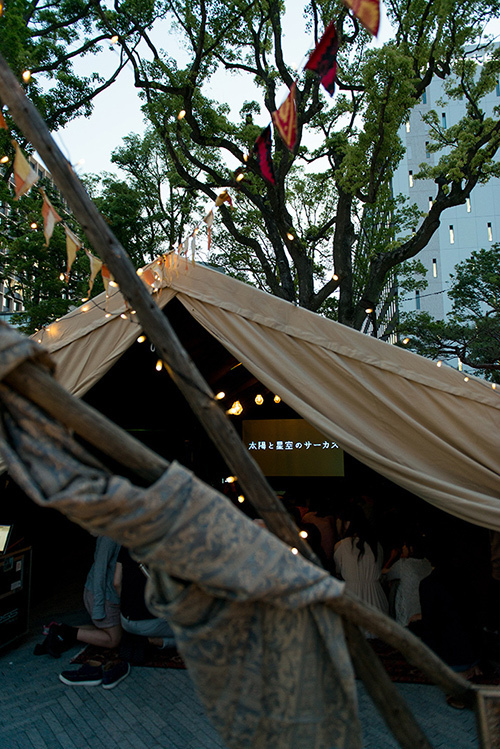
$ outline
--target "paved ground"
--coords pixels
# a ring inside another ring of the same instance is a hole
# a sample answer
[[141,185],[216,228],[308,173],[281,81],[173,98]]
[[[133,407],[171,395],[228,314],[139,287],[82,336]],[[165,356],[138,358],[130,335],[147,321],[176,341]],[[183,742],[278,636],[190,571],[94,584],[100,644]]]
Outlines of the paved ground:
[[[134,667],[129,677],[112,690],[105,690],[100,687],[67,687],[58,680],[58,673],[68,667],[70,657],[79,650],[70,651],[57,660],[44,656],[34,657],[33,646],[41,640],[41,612],[33,612],[31,633],[15,645],[0,651],[0,749],[224,749],[224,745],[208,721],[196,696],[188,672],[180,670]],[[449,708],[443,695],[437,688],[418,685],[400,685],[400,689],[435,749],[478,749],[474,714]],[[364,733],[364,749],[397,749],[397,745],[388,732],[361,685],[359,689],[360,712]],[[61,618],[72,623],[66,611]],[[57,612],[52,611],[47,615],[57,618]]]

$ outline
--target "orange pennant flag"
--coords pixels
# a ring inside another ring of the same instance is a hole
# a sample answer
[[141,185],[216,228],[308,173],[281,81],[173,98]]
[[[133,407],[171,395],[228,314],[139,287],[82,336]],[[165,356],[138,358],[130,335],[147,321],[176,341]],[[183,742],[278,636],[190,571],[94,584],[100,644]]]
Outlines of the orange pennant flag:
[[90,297],[94,282],[95,278],[102,267],[102,261],[96,257],[85,248],[85,252],[89,260],[90,264],[90,273],[88,294],[86,295]]
[[101,269],[101,275],[106,293],[106,297],[108,294],[108,288],[110,283],[114,281],[114,279],[107,266],[103,262]]
[[55,225],[62,220],[61,218],[52,205],[45,192],[41,187],[40,192],[43,198],[42,213],[44,221],[44,234],[46,241],[45,246],[48,247],[51,236],[52,236]]
[[297,140],[297,121],[296,98],[296,82],[294,82],[290,88],[290,92],[284,103],[280,106],[278,110],[272,113],[272,120],[287,148],[292,152],[294,148]]
[[343,0],[344,4],[351,10],[361,23],[371,34],[376,36],[378,33],[380,21],[380,4],[379,0]]
[[66,236],[67,260],[66,283],[68,282],[69,276],[70,271],[73,263],[76,257],[76,253],[82,246],[82,244],[76,235],[70,230],[68,226],[64,225]]
[[215,204],[217,207],[221,206],[224,202],[228,202],[229,203],[231,207],[233,207],[232,200],[227,190],[224,190],[216,199]]
[[0,108],[0,128],[7,130],[9,129],[7,123],[1,110]]
[[31,188],[35,184],[39,177],[30,165],[24,156],[17,142],[13,139],[12,144],[15,149],[15,156],[13,168],[14,172],[15,188],[15,199],[17,200]]

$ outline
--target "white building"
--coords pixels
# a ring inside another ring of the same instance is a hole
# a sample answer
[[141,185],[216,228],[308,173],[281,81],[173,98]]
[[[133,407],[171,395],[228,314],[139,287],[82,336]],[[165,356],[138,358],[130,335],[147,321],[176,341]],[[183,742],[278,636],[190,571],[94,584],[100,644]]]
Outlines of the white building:
[[[443,319],[451,310],[451,302],[446,293],[449,286],[449,279],[456,265],[469,257],[473,251],[488,247],[494,242],[500,242],[500,179],[492,178],[487,184],[476,186],[466,204],[448,209],[441,214],[441,224],[426,247],[417,256],[427,270],[426,278],[428,285],[426,290],[412,295],[400,294],[400,311],[423,310],[438,319]],[[440,154],[428,152],[426,145],[430,140],[427,126],[422,119],[422,114],[435,109],[442,127],[448,127],[460,121],[465,113],[465,100],[449,100],[444,92],[441,79],[435,77],[420,103],[412,110],[409,121],[401,130],[400,135],[406,148],[406,152],[394,176],[393,183],[394,194],[404,194],[423,211],[427,213],[430,204],[436,195],[437,188],[433,180],[416,180],[415,175],[419,172],[421,163],[437,163]],[[493,108],[500,105],[500,84],[482,100],[482,107],[487,117],[493,115]],[[475,57],[480,64],[483,59],[482,53]]]

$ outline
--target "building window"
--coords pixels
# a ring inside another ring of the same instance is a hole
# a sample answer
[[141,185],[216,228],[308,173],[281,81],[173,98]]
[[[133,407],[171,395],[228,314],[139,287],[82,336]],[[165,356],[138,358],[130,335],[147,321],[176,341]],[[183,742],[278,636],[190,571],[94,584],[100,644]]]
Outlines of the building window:
[[493,241],[492,228],[492,224],[489,222],[487,223],[488,239],[490,242]]
[[411,169],[408,174],[409,176],[409,187],[411,188],[414,186],[413,173]]
[[455,240],[454,229],[453,225],[449,225],[449,230],[450,244],[454,244]]
[[410,122],[411,121],[407,121],[406,124],[406,132],[409,133],[411,129]]
[[471,212],[471,202],[469,197],[467,197],[466,200],[466,208],[467,212]]
[[416,290],[415,295],[416,309],[419,310],[420,310],[420,291]]
[[425,90],[422,95],[422,102],[423,104],[427,104],[427,94]]
[[437,278],[437,262],[436,258],[433,258],[432,263],[432,273],[434,278]]
[[441,122],[442,128],[446,129],[447,127],[447,123],[446,114],[444,111],[441,115]]

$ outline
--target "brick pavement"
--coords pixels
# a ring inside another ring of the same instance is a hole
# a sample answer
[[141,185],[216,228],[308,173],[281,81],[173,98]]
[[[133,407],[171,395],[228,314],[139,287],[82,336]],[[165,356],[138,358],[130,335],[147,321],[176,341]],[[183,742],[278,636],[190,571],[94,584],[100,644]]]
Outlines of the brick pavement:
[[[210,724],[196,695],[188,673],[183,670],[133,667],[130,676],[112,690],[105,690],[100,687],[67,687],[58,680],[59,671],[68,668],[70,657],[79,650],[66,652],[58,661],[47,656],[33,656],[34,643],[41,641],[41,621],[34,618],[31,634],[14,645],[0,651],[0,749],[224,749],[224,744]],[[474,715],[467,710],[455,710],[446,705],[444,696],[437,688],[419,685],[399,685],[401,691],[435,749],[478,749]],[[397,749],[397,744],[387,730],[361,685],[359,689],[360,718],[364,728],[364,749]]]

